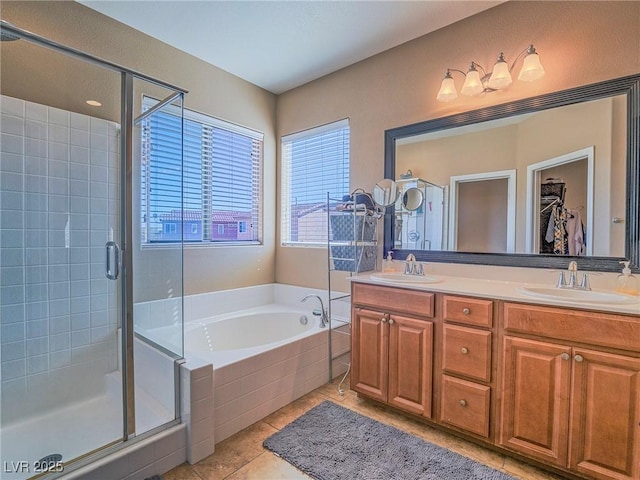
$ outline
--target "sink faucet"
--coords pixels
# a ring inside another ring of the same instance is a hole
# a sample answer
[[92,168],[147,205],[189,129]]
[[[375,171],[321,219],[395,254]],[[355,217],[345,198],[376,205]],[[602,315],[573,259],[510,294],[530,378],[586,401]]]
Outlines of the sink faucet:
[[325,309],[322,298],[318,295],[314,294],[309,294],[301,299],[301,302],[305,302],[309,298],[313,297],[317,298],[320,303],[321,310],[318,315],[314,309],[313,314],[320,316],[320,328],[324,328],[329,324],[329,320],[326,309]]
[[578,284],[577,276],[578,268],[576,261],[571,261],[568,267],[569,275],[569,279],[568,284],[565,279],[564,273],[562,270],[560,273],[559,280],[558,278],[557,288],[561,288],[581,290],[591,290],[587,273],[585,272],[583,276],[582,280],[580,284]]
[[405,262],[404,274],[411,275],[424,275],[424,270],[423,265],[419,262],[417,262],[415,257],[412,253],[407,255]]

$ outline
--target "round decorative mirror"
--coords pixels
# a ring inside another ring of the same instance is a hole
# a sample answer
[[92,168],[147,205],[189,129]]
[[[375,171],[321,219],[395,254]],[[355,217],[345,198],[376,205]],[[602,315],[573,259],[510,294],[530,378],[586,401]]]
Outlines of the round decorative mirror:
[[374,186],[372,195],[374,202],[381,207],[387,207],[393,205],[397,201],[399,194],[395,181],[388,179],[383,179]]
[[414,211],[420,208],[424,200],[424,196],[423,191],[416,187],[412,187],[406,190],[402,198],[402,204],[405,209],[409,211]]

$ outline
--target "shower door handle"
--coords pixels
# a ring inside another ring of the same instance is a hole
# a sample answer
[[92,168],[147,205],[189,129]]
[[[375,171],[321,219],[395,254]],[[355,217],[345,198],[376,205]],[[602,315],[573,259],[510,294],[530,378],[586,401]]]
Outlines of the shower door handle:
[[106,251],[106,257],[105,274],[107,278],[111,280],[115,280],[119,277],[120,269],[120,248],[116,242],[112,241],[108,241],[105,245]]

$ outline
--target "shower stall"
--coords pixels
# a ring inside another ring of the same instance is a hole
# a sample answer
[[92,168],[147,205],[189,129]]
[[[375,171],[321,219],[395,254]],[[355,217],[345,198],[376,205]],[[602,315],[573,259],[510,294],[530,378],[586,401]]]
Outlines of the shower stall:
[[[170,299],[171,311],[144,319],[175,330],[174,338],[183,336],[182,314],[183,256],[181,240],[150,246],[144,241],[151,227],[140,206],[145,202],[166,202],[155,206],[155,212],[182,210],[182,106],[185,90],[62,45],[2,21],[0,49],[2,64],[0,83],[0,400],[0,479],[18,480],[47,474],[54,477],[81,469],[110,453],[117,452],[179,424],[179,368],[183,355],[182,341],[160,346],[136,332],[136,303]],[[159,115],[174,121],[169,141],[151,141],[148,136],[149,127]],[[155,175],[156,184],[171,191],[169,196],[143,188],[144,179]],[[164,170],[154,169],[153,156],[163,155]]]

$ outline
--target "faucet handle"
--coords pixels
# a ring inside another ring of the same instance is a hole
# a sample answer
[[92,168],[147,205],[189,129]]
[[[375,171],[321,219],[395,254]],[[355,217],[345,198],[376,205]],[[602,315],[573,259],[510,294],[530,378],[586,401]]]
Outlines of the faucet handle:
[[566,282],[564,274],[564,271],[560,271],[560,273],[556,287],[559,288],[566,288],[567,285]]
[[590,284],[589,283],[588,274],[585,272],[583,275],[582,281],[581,282],[580,289],[585,290],[591,290]]
[[417,262],[414,267],[414,274],[417,275],[424,276],[424,268],[422,263],[418,262]]

